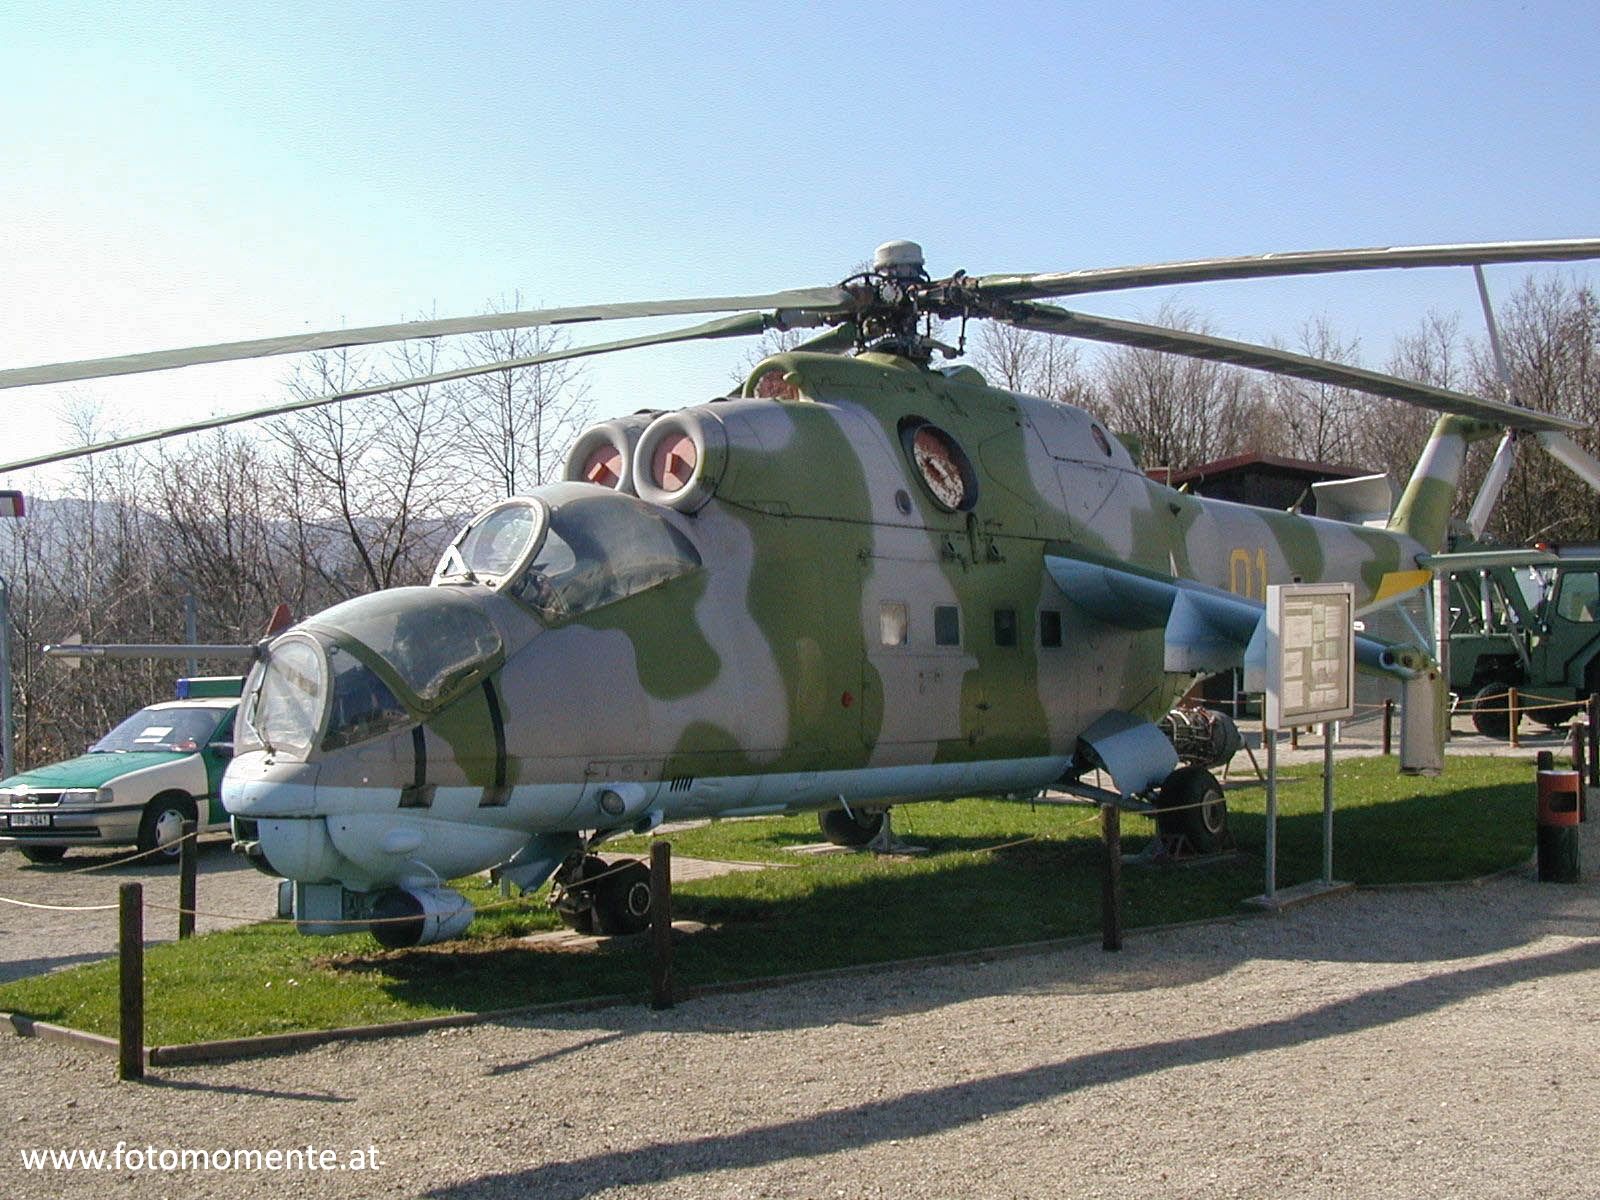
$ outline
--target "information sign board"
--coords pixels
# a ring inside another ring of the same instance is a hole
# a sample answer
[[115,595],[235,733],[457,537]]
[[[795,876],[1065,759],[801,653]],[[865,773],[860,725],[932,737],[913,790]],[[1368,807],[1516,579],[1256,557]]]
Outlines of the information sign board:
[[1350,718],[1354,712],[1354,588],[1350,583],[1272,585],[1267,588],[1267,677],[1265,719],[1269,729],[1311,725]]

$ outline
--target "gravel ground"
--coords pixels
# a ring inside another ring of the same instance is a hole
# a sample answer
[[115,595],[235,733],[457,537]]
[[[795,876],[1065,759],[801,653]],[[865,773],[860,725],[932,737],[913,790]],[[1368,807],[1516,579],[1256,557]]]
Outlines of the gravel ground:
[[[1578,1197],[1600,1194],[1592,1121],[1600,1106],[1596,1043],[1600,1030],[1600,822],[1583,830],[1590,878],[1579,886],[1537,885],[1528,871],[1475,886],[1365,891],[1286,913],[1131,936],[1120,955],[1085,946],[983,964],[892,971],[687,1002],[662,1015],[635,1006],[319,1049],[294,1057],[156,1071],[145,1085],[115,1084],[110,1061],[31,1040],[0,1038],[0,1153],[7,1195],[282,1195],[483,1197],[1234,1196]],[[21,1170],[18,1151],[48,1147],[111,1152],[120,1140],[140,1149],[377,1149],[377,1169],[199,1172]]]
[[[131,850],[73,849],[60,864],[42,865],[29,863],[15,850],[0,851],[0,896],[35,903],[63,905],[116,905],[119,884],[136,881],[143,885],[146,905],[178,906],[178,871],[175,864],[156,864],[150,858],[124,863]],[[117,911],[65,912],[25,908],[0,902],[0,982],[114,954],[117,938]],[[204,932],[242,923],[229,916],[260,920],[276,915],[277,882],[252,868],[244,859],[231,853],[229,839],[209,837],[201,839],[197,854],[196,909],[222,916],[197,916],[197,930]],[[176,939],[177,912],[146,911],[146,940],[167,941]]]

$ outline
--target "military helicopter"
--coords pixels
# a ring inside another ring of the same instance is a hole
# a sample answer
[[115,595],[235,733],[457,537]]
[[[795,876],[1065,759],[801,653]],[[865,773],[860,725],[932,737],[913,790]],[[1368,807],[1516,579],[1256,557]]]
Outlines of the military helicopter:
[[[575,440],[563,480],[499,502],[470,520],[444,553],[431,582],[347,600],[263,641],[247,683],[223,794],[238,848],[289,883],[292,912],[303,933],[343,932],[337,921],[368,921],[385,945],[420,945],[460,934],[473,911],[444,881],[489,868],[528,892],[552,879],[571,923],[609,933],[638,929],[648,920],[648,869],[638,862],[605,868],[594,850],[608,838],[683,819],[815,811],[830,839],[858,845],[883,832],[893,805],[974,794],[1032,794],[1049,785],[1154,805],[1162,825],[1208,846],[1225,834],[1226,804],[1214,777],[1179,760],[1155,722],[1198,677],[1239,666],[1261,637],[1267,584],[1348,580],[1362,613],[1394,602],[1429,583],[1468,443],[1509,429],[1531,434],[1598,479],[1600,467],[1567,437],[1577,421],[1268,347],[1064,310],[1038,299],[1168,284],[1369,269],[1599,258],[1600,239],[1291,253],[1048,274],[931,277],[914,242],[886,242],[867,269],[836,286],[759,295],[588,306],[370,327],[0,371],[0,388],[500,328],[731,311],[708,323],[251,410],[3,465],[1,471],[443,379],[668,342],[816,327],[812,342],[760,362],[735,396],[602,422]],[[934,323],[979,320],[1233,364],[1373,393],[1444,413],[1385,529],[1213,501],[1177,492],[1144,475],[1114,433],[1083,409],[993,388],[937,339]],[[1424,649],[1357,640],[1362,665],[1425,684],[1407,694],[1426,706],[1442,689]]]

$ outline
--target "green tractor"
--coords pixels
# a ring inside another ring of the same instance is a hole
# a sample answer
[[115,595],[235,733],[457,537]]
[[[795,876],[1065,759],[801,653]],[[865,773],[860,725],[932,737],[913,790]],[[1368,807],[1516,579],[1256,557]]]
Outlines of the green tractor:
[[1448,682],[1457,699],[1456,711],[1469,714],[1475,728],[1485,736],[1506,739],[1511,733],[1510,689],[1518,689],[1518,712],[1552,729],[1567,722],[1600,686],[1600,546],[1539,547],[1532,551],[1492,551],[1473,556],[1480,565],[1459,568],[1450,574],[1451,615]]

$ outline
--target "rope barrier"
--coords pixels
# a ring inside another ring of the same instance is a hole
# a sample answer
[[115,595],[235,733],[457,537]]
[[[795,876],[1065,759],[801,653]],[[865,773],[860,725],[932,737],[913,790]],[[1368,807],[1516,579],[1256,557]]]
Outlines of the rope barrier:
[[[146,900],[143,907],[150,910],[258,925],[294,925],[302,922],[292,918],[264,918],[163,904]],[[89,912],[115,910],[118,904],[72,906],[37,903],[0,896],[0,902],[33,909],[69,912]],[[320,926],[345,926],[364,930],[374,925],[416,921],[423,918],[420,914],[388,918],[321,920],[313,922]],[[520,897],[498,901],[482,906],[467,906],[479,914],[517,907],[544,907],[549,905],[549,899],[539,906],[526,894]],[[1037,841],[1055,840],[1054,835],[1034,834],[1026,837],[973,851],[977,854],[988,854]],[[1205,807],[1215,800],[1149,810],[1133,810],[1139,815],[1151,817]],[[603,879],[626,870],[638,860],[628,859],[581,881],[582,886],[590,886]],[[1068,823],[1056,833],[1063,833],[1097,823],[1100,818],[1097,813]],[[433,915],[445,918],[458,914],[463,908]]]
[[118,904],[112,904],[85,906],[71,906],[46,904],[31,902],[0,896],[0,902],[26,908],[50,911],[79,912],[102,911],[114,910],[118,908]]
[[54,873],[61,875],[79,875],[124,866],[130,863],[159,854],[167,854],[186,840],[193,839],[198,840],[201,831],[197,830],[195,833],[182,836],[160,844],[152,849],[117,858],[109,862],[93,864],[88,866]]
[[[1541,704],[1523,703],[1520,692],[1516,710],[1521,713],[1529,713],[1554,709],[1567,709],[1576,710],[1582,707],[1582,702],[1577,700],[1552,700],[1546,697],[1537,697],[1551,702]],[[1483,714],[1509,714],[1512,710],[1508,702],[1504,707],[1492,706],[1467,701],[1461,711],[1463,715],[1474,713]]]

